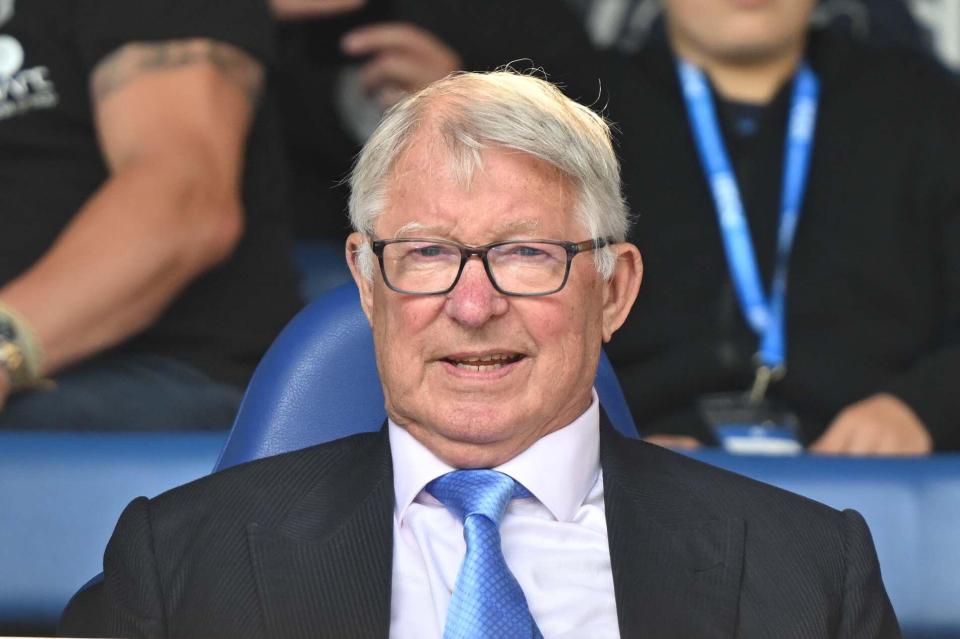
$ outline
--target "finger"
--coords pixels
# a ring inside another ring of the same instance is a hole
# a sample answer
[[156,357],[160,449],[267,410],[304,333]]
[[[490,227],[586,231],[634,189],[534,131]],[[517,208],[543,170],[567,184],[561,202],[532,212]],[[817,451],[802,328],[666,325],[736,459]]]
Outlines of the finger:
[[274,17],[281,20],[293,20],[331,16],[360,9],[366,4],[366,0],[271,0],[270,5]]
[[910,432],[904,432],[894,428],[884,429],[884,437],[877,449],[877,454],[891,456],[920,456],[928,454],[932,449],[928,439]]
[[814,443],[810,445],[808,450],[813,453],[818,454],[835,455],[844,453],[847,437],[848,439],[847,426],[848,422],[841,418],[834,421],[821,436]]
[[874,456],[878,455],[882,444],[883,434],[876,429],[876,424],[863,422],[857,422],[850,427],[847,439],[845,440],[843,453],[853,456]]
[[878,440],[873,454],[880,456],[893,456],[915,454],[910,451],[907,443],[902,441],[894,433],[885,433]]
[[661,434],[659,435],[652,435],[644,438],[645,441],[663,447],[681,450],[693,450],[701,447],[703,445],[698,440],[690,436]]
[[378,23],[359,28],[347,34],[343,39],[341,45],[344,51],[351,55],[362,55],[373,54],[388,49],[401,49],[417,53],[438,48],[447,49],[445,45],[432,35],[420,28],[408,23]]

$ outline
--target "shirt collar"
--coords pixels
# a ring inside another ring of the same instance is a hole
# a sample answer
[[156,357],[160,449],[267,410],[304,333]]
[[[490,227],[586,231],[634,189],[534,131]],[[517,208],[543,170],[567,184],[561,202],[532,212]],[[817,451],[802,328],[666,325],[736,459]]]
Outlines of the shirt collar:
[[[551,513],[559,522],[571,521],[596,482],[600,470],[599,457],[599,400],[594,389],[591,403],[587,410],[570,424],[541,438],[523,452],[495,469],[513,477],[532,493]],[[408,508],[430,481],[456,469],[443,462],[404,429],[388,419],[388,433],[393,461],[395,496],[395,517],[401,523]],[[564,469],[560,474],[553,469]]]

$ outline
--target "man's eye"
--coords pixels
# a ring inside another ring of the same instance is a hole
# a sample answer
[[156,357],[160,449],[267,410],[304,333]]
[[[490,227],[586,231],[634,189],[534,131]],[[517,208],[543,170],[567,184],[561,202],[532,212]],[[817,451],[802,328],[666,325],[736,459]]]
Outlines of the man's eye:
[[515,254],[521,257],[530,258],[541,257],[546,255],[545,251],[539,248],[532,246],[522,245],[515,248]]
[[500,254],[503,258],[517,260],[522,260],[526,262],[547,260],[553,257],[553,252],[544,246],[521,244],[505,245],[501,248]]
[[446,257],[450,252],[449,248],[441,245],[416,245],[409,250],[408,257],[414,259],[422,259]]

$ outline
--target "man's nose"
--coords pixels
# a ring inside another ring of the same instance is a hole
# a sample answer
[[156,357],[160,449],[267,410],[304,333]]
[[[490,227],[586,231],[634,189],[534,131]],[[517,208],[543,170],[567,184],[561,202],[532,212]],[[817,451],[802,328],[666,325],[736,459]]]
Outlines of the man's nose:
[[447,294],[444,310],[456,322],[469,327],[479,327],[495,316],[501,315],[507,311],[509,303],[505,296],[496,290],[489,278],[480,259],[471,258],[466,263],[459,280],[453,290]]

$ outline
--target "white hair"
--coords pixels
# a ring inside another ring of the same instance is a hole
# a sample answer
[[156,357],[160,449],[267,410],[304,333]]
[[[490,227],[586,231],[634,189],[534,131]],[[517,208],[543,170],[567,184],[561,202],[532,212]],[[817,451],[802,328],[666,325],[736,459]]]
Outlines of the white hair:
[[[387,181],[395,164],[412,143],[418,130],[428,121],[444,143],[456,178],[466,184],[482,165],[481,150],[491,147],[503,147],[531,155],[557,168],[573,185],[577,194],[576,214],[592,238],[603,238],[617,242],[625,240],[629,225],[629,214],[621,192],[619,164],[612,146],[610,128],[601,116],[565,96],[553,85],[545,80],[507,70],[488,73],[458,73],[434,83],[391,108],[360,152],[350,177],[349,213],[353,229],[372,236],[375,221],[384,209]],[[606,279],[613,274],[616,252],[608,248],[595,251],[594,259],[599,273]],[[373,259],[367,244],[359,253],[359,266],[366,277],[372,277]]]

